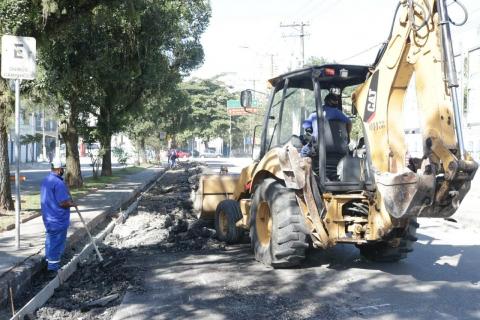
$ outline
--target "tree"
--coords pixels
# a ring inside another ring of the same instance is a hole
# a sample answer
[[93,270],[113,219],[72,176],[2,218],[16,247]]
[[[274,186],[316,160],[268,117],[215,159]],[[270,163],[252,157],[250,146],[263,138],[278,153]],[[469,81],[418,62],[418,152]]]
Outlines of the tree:
[[130,120],[131,125],[126,129],[129,136],[132,140],[136,142],[137,150],[139,150],[139,162],[145,162],[145,149],[146,144],[156,151],[158,160],[161,148],[165,146],[165,141],[159,140],[161,131],[166,133],[166,138],[174,141],[178,139],[178,134],[184,131],[192,125],[190,115],[192,110],[190,99],[187,92],[178,88],[161,95],[153,96],[145,100],[138,112],[130,115]]
[[[106,151],[102,163],[102,175],[111,175],[111,136],[129,125],[129,114],[135,109],[142,109],[142,105],[152,98],[161,95],[167,95],[181,79],[181,75],[195,67],[203,60],[203,52],[200,42],[200,36],[206,27],[210,13],[209,3],[201,0],[186,2],[141,2],[110,5],[99,6],[95,12],[94,22],[98,44],[93,46],[102,63],[97,65],[95,78],[104,95],[104,100],[99,104],[98,129],[102,145]],[[140,148],[144,150],[144,140],[140,140]]]
[[66,161],[67,169],[65,179],[69,186],[80,187],[83,183],[80,167],[80,161],[78,149],[78,141],[82,128],[88,127],[89,115],[95,111],[96,106],[102,95],[91,76],[95,71],[96,65],[92,62],[97,58],[90,49],[89,44],[94,41],[92,17],[89,13],[74,18],[70,23],[64,25],[62,31],[53,35],[44,43],[42,53],[40,57],[40,63],[44,70],[49,70],[37,81],[53,96],[59,116],[59,131],[66,146]]
[[314,66],[328,64],[332,64],[337,63],[333,60],[334,61],[329,61],[329,60],[323,57],[316,57],[312,56],[308,58],[305,64],[305,66]]
[[12,98],[7,87],[7,82],[1,78],[0,83],[0,213],[4,212],[7,210],[14,210],[14,204],[11,193],[10,176],[8,149],[8,121],[12,112],[11,106],[12,104]]
[[[8,150],[8,133],[9,121],[13,108],[13,98],[6,80],[0,78],[0,212],[14,209],[14,205],[11,194],[9,161]],[[41,12],[41,5],[37,1],[32,3],[30,0],[4,0],[0,2],[0,34],[32,34],[35,28],[34,27],[38,17],[31,12]]]
[[38,77],[35,88],[54,102],[53,107],[60,116],[59,131],[66,145],[67,167],[66,181],[70,186],[79,187],[83,182],[80,169],[78,149],[78,137],[89,122],[90,115],[96,115],[98,119],[97,131],[105,150],[102,172],[111,173],[110,142],[112,134],[121,130],[128,124],[129,115],[135,108],[140,109],[143,103],[151,97],[167,92],[203,60],[203,52],[199,39],[206,27],[210,14],[209,2],[202,0],[183,1],[109,0],[46,0],[42,1],[24,0],[2,0],[0,4],[0,31],[13,34],[30,35],[37,38]]
[[190,130],[192,136],[201,137],[206,144],[211,138],[220,137],[226,140],[229,136],[230,121],[226,111],[226,104],[228,99],[234,98],[233,94],[229,93],[225,85],[214,78],[213,79],[203,80],[195,79],[183,84],[183,87],[191,97],[192,103],[192,112],[189,116],[191,117],[191,122],[195,124]]
[[[35,144],[39,144],[42,140],[42,138],[43,138],[41,134],[36,134],[34,135],[29,134],[25,135],[22,135],[20,138],[20,144],[23,145],[27,146],[31,144],[32,145],[30,150],[31,162],[35,162],[34,147]],[[28,161],[28,156],[26,159],[27,163]]]

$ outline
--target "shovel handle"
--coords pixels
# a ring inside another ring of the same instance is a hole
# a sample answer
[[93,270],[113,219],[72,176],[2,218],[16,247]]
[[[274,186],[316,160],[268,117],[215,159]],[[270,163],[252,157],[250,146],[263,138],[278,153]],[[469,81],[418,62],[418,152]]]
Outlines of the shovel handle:
[[94,240],[79,210],[77,206],[75,204],[74,208],[75,206],[76,211],[79,216],[81,221],[84,226],[91,241],[91,242],[93,245],[99,260],[101,262],[103,261],[103,257],[102,257]]

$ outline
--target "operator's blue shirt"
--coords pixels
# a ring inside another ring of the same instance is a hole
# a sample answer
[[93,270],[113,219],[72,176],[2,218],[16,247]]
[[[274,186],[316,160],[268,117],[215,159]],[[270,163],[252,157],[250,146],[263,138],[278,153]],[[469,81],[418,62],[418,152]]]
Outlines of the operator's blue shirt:
[[[336,120],[345,123],[351,123],[351,122],[350,118],[346,116],[343,112],[338,109],[337,108],[326,105],[324,105],[324,115],[326,120]],[[313,137],[318,138],[317,116],[317,112],[313,112],[303,123],[303,128],[306,128],[311,127],[313,130]]]
[[43,180],[41,187],[41,208],[43,221],[47,231],[52,231],[66,229],[68,228],[70,221],[70,208],[61,208],[60,203],[70,199],[68,189],[63,180],[63,178],[52,172]]

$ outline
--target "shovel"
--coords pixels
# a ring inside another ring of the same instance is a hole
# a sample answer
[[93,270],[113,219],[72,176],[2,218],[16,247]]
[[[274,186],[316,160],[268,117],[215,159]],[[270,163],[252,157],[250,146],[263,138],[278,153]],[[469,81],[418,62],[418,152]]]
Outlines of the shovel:
[[104,261],[103,260],[103,257],[102,257],[94,240],[83,218],[77,206],[75,205],[76,212],[77,212],[84,227],[85,228],[90,239],[92,244],[93,244],[95,250],[100,262]]

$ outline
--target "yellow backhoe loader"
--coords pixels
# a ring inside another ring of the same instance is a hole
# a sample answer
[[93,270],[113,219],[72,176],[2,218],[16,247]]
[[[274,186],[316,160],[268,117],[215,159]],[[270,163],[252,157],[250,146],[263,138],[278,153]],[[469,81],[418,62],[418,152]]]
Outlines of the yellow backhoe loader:
[[[399,2],[388,38],[372,66],[332,64],[310,67],[285,74],[269,80],[272,90],[263,124],[259,157],[237,175],[208,175],[201,178],[199,191],[202,207],[201,217],[214,217],[218,238],[234,244],[248,230],[256,260],[275,267],[287,267],[298,265],[305,258],[307,247],[327,248],[338,243],[350,243],[358,247],[362,255],[373,261],[397,261],[406,257],[416,239],[417,217],[447,218],[453,215],[468,191],[478,165],[465,150],[457,92],[458,87],[450,32],[450,23],[445,0],[405,0]],[[408,159],[403,118],[405,93],[414,73],[423,148],[421,157]],[[360,117],[363,128],[362,138],[356,143],[350,141],[345,122],[327,119],[324,107],[324,99],[328,93],[341,94],[343,107],[351,106],[351,113]],[[316,115],[312,153],[308,157],[301,154],[305,141],[303,123],[312,114]],[[251,90],[242,93],[242,105],[248,107],[252,98]]]

